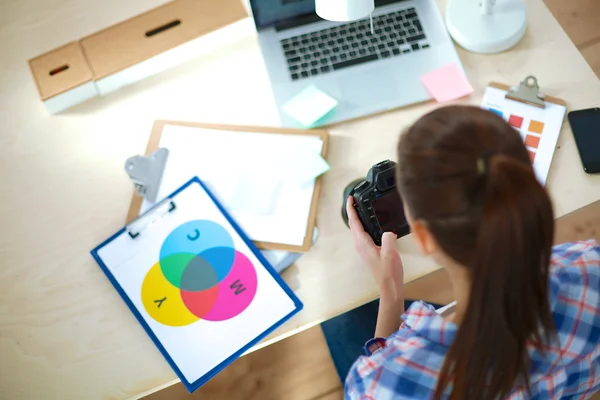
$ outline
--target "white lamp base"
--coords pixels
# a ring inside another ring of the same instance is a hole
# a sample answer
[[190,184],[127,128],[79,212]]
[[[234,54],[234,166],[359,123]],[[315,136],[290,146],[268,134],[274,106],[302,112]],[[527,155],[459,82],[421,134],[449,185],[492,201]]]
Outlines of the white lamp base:
[[524,36],[527,24],[527,14],[523,0],[495,0],[496,4],[491,7],[491,13],[485,14],[482,10],[490,8],[490,3],[482,4],[494,0],[448,0],[446,12],[446,22],[449,33],[457,44],[469,51],[476,53],[498,53],[509,49],[516,45]]

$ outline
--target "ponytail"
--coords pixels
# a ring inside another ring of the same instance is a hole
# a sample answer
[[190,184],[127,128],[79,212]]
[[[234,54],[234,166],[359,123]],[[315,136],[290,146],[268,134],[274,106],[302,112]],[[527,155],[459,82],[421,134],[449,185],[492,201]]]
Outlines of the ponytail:
[[440,399],[448,384],[452,386],[450,399],[494,399],[507,397],[516,385],[525,385],[529,391],[529,377],[530,359],[527,347],[528,340],[542,352],[542,345],[556,336],[548,298],[548,278],[554,229],[553,212],[549,197],[535,176],[530,165],[505,154],[493,154],[487,161],[476,186],[481,205],[479,223],[475,240],[476,246],[467,262],[471,276],[472,285],[468,305],[454,341],[447,354],[436,389],[435,398]]

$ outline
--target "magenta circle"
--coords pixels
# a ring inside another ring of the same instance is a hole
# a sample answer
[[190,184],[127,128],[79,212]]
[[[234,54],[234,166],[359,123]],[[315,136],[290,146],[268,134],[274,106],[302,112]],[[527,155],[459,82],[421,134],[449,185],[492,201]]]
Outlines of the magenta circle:
[[256,293],[257,287],[257,277],[254,267],[248,258],[243,254],[238,251],[236,251],[233,267],[225,279],[218,284],[218,293],[216,301],[210,311],[201,318],[210,321],[223,321],[235,317],[245,310],[251,303]]

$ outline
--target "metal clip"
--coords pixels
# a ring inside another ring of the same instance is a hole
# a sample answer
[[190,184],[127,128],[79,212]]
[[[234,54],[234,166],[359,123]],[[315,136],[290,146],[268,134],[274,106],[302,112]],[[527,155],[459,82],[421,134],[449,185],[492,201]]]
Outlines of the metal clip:
[[125,170],[133,182],[137,194],[144,197],[149,201],[153,203],[156,201],[169,152],[167,148],[159,148],[148,157],[139,155],[131,157],[125,162]]
[[141,232],[168,214],[173,212],[176,208],[175,202],[168,198],[160,202],[147,212],[134,220],[126,226],[126,230],[129,236],[133,239],[139,236]]
[[530,75],[521,82],[519,86],[513,87],[507,92],[506,97],[508,99],[525,103],[536,107],[545,108],[544,95],[539,92],[539,87],[536,76]]

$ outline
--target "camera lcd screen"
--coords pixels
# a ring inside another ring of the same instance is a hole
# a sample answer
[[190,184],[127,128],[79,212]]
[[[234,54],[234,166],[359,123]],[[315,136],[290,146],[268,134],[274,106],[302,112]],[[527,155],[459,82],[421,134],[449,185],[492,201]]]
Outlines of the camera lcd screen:
[[398,226],[406,226],[406,221],[403,208],[402,201],[396,189],[394,189],[384,194],[373,201],[372,205],[381,228],[382,232],[391,232],[398,233]]

